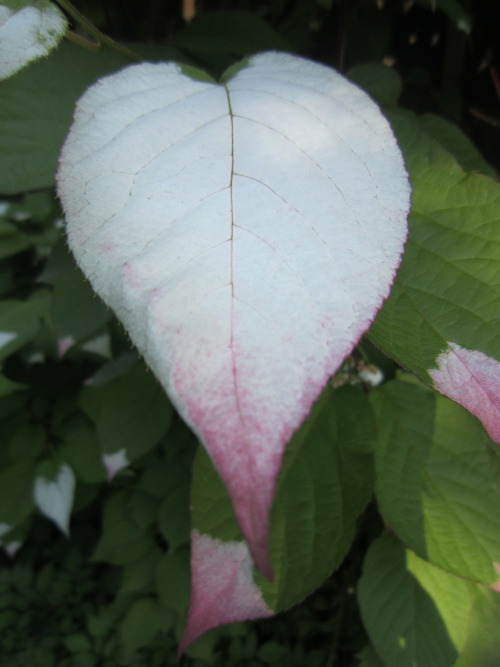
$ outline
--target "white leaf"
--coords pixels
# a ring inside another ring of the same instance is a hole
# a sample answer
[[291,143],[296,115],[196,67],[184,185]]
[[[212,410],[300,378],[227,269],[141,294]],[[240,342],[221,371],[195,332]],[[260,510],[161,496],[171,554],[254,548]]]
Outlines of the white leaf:
[[117,472],[128,466],[130,462],[129,462],[127,458],[125,449],[121,449],[112,453],[104,454],[102,460],[103,464],[106,469],[108,477],[108,481],[112,481]]
[[69,521],[74,498],[75,482],[75,477],[71,468],[66,464],[62,464],[58,466],[55,476],[48,480],[44,474],[37,474],[35,481],[33,494],[35,502],[40,511],[57,525],[66,535],[69,534]]
[[390,288],[406,236],[409,188],[402,158],[387,122],[366,94],[331,69],[291,55],[267,52],[253,57],[223,84],[191,79],[176,64],[134,65],[93,85],[79,101],[73,126],[62,151],[58,176],[59,193],[66,213],[69,243],[80,266],[104,301],[114,310],[180,412],[203,441],[228,488],[237,517],[259,569],[271,575],[267,555],[268,515],[284,446],[306,415],[318,394],[369,325]]
[[50,0],[4,0],[0,5],[0,79],[4,79],[12,75],[29,63],[49,53],[58,43],[66,31],[67,27],[67,21],[64,15]]

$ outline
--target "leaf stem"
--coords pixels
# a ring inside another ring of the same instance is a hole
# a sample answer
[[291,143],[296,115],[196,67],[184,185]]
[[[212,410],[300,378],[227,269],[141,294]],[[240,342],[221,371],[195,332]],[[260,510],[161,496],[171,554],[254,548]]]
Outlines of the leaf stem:
[[89,50],[94,51],[99,51],[101,47],[100,43],[94,42],[89,40],[83,36],[76,33],[69,29],[65,34],[65,38],[70,41]]
[[[142,58],[131,50],[115,41],[103,33],[88,19],[68,0],[56,0],[63,10],[82,28],[90,35],[97,40],[97,49],[102,45],[119,53],[136,62],[140,62]],[[91,42],[89,42],[83,38],[79,41],[75,37],[75,32],[67,35],[70,40],[79,43],[87,48],[92,48],[96,51],[96,48],[91,46]]]

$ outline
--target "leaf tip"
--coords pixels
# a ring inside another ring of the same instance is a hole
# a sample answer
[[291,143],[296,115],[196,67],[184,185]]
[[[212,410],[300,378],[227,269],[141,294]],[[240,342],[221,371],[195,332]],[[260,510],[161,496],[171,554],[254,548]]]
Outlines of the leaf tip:
[[493,441],[500,444],[500,362],[480,351],[466,349],[455,343],[450,342],[447,349],[436,358],[436,368],[428,371],[436,389],[445,396],[458,403],[481,421],[489,436]]
[[179,646],[177,657],[179,658],[190,644],[207,631],[223,624],[267,617],[275,613],[265,604],[261,592],[254,582],[251,556],[246,542],[240,541],[223,542],[193,530],[191,537],[191,559],[192,589],[186,625]]

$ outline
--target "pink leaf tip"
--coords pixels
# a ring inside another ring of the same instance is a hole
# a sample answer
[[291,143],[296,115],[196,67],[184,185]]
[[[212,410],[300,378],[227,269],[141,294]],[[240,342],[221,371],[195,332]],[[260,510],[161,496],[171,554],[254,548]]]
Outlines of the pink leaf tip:
[[456,343],[450,342],[447,349],[438,356],[436,360],[437,368],[428,371],[437,390],[444,395],[462,406],[481,421],[489,436],[495,443],[500,443],[500,362],[479,351],[465,349]]
[[193,641],[209,630],[223,624],[267,617],[275,613],[265,604],[261,592],[253,581],[252,561],[246,542],[224,542],[192,530],[191,541],[192,550],[191,555],[192,589],[186,626],[179,645],[178,656],[180,656]]

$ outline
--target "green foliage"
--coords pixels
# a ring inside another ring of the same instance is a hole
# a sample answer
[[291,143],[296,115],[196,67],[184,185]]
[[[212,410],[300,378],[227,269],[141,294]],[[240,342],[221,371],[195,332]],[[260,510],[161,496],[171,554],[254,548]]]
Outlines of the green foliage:
[[[500,454],[477,419],[433,390],[428,372],[449,340],[500,359],[499,228],[500,191],[494,167],[483,157],[488,141],[476,146],[477,126],[462,110],[463,90],[449,78],[449,52],[430,62],[412,67],[403,48],[393,70],[380,62],[397,40],[393,29],[405,16],[432,26],[437,17],[455,42],[479,38],[472,8],[457,0],[423,0],[407,14],[394,3],[380,3],[252,1],[232,3],[214,1],[187,27],[172,3],[145,2],[140,16],[112,1],[105,18],[98,2],[79,2],[80,11],[119,41],[143,40],[129,47],[150,60],[175,59],[215,77],[240,57],[269,48],[296,52],[338,66],[384,108],[404,153],[413,188],[410,234],[403,262],[390,295],[369,332],[316,403],[309,418],[291,439],[281,471],[272,514],[270,545],[276,581],[269,583],[256,573],[253,578],[276,617],[214,629],[190,646],[181,666],[364,667],[497,667],[500,661],[498,571],[500,560],[499,502]],[[188,608],[190,588],[190,528],[224,541],[241,540],[224,488],[211,464],[113,318],[91,290],[66,251],[60,211],[53,190],[57,156],[70,124],[75,101],[93,81],[130,63],[126,53],[109,48],[91,49],[66,41],[49,55],[0,84],[0,283],[0,661],[3,667],[146,667],[173,664]],[[76,479],[68,537],[36,507],[33,487],[42,469],[66,465]],[[362,373],[372,367],[383,370],[384,382],[374,388]],[[72,14],[73,42],[86,41]]]

